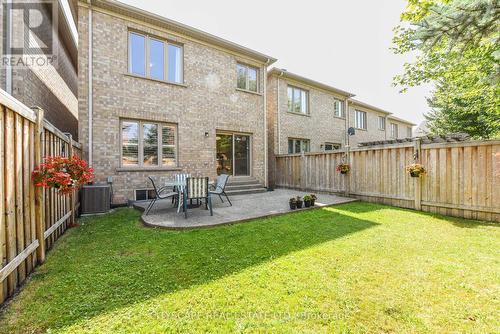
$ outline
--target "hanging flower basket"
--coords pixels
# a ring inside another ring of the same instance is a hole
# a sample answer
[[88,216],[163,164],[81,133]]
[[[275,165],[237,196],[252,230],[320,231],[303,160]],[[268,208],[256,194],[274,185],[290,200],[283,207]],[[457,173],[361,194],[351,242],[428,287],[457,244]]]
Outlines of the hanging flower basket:
[[336,170],[342,174],[347,174],[350,170],[350,166],[347,164],[339,164],[336,169]]
[[32,178],[36,187],[51,188],[58,189],[59,193],[64,194],[68,194],[79,188],[80,186],[89,182],[93,179],[93,169],[88,166],[86,162],[77,156],[67,157],[56,156],[54,157],[48,157],[44,159],[44,162],[35,168],[32,174]]
[[425,174],[426,172],[425,168],[420,164],[417,163],[413,164],[406,166],[406,170],[410,175],[412,177],[420,177],[420,176]]

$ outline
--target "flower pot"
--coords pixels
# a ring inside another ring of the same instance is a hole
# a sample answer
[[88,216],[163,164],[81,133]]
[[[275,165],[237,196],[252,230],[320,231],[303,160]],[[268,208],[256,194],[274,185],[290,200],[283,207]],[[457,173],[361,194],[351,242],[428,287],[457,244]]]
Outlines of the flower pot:
[[314,206],[315,204],[315,200],[313,200],[315,199],[311,200],[311,206]]
[[298,209],[302,208],[303,201],[302,203],[302,201],[298,201],[296,202],[296,206]]
[[349,172],[345,171],[342,171],[339,173],[343,174],[347,174]]
[[304,206],[307,208],[311,206],[311,201],[306,201],[308,200],[304,201]]
[[289,202],[289,205],[291,210],[295,210],[296,208],[296,202]]
[[411,177],[419,177],[420,175],[420,173],[415,171],[411,171],[410,174]]

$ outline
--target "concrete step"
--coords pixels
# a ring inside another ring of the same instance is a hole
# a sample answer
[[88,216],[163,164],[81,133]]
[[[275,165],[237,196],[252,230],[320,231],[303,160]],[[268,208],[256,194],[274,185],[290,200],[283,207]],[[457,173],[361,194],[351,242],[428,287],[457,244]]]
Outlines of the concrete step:
[[260,184],[259,181],[254,179],[255,180],[239,180],[233,181],[229,180],[227,184],[227,186],[234,186],[247,185]]
[[261,188],[262,186],[261,184],[257,182],[252,182],[254,183],[242,184],[230,184],[226,185],[226,191],[233,190],[240,190],[256,188]]
[[226,192],[229,197],[237,195],[241,195],[259,193],[266,192],[267,190],[267,189],[263,187],[258,187],[260,188],[252,188],[236,190],[226,190]]

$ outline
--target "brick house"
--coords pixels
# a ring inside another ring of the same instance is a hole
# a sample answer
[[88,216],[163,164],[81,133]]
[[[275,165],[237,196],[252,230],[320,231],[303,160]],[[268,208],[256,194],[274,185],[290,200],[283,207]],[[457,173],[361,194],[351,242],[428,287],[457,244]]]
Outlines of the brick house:
[[[395,138],[411,137],[411,131],[414,124],[395,117],[389,112],[355,99],[354,94],[301,76],[279,68],[273,68],[268,72],[267,87],[268,148],[270,180],[275,179],[273,174],[275,161],[274,156],[278,154],[291,154],[303,152],[318,152],[339,149],[346,146],[355,147],[362,142]],[[354,135],[347,135],[349,127],[354,129]]]
[[[47,65],[41,65],[28,63],[24,66],[0,66],[0,88],[4,90],[27,106],[38,106],[45,110],[44,117],[62,131],[71,133],[74,139],[78,139],[78,109],[77,92],[78,80],[77,76],[78,54],[77,44],[78,40],[76,22],[77,10],[75,2],[69,1],[63,6],[63,1],[55,1],[51,2],[34,0],[25,3],[34,11],[38,11],[44,20],[37,32],[47,38],[52,38],[55,48],[51,54],[57,57],[57,61]],[[0,35],[2,39],[0,46],[0,55],[10,55],[10,49],[25,45],[29,36],[26,32],[22,14],[28,12],[21,2],[12,1],[9,5],[6,0],[1,0],[0,17]],[[37,56],[40,61],[42,57],[33,50],[24,50],[24,55],[28,57]],[[7,5],[15,7],[11,15],[2,16],[11,11],[4,11]],[[32,38],[29,43],[34,43]]]
[[235,177],[252,177],[263,186],[267,186],[266,87],[267,66],[275,62],[274,58],[182,24],[115,1],[78,2],[79,60],[79,134],[85,156],[94,168],[97,182],[104,182],[112,177],[116,202],[147,197],[149,185],[146,176],[156,176],[162,182],[181,172],[213,178],[220,173],[227,173]]

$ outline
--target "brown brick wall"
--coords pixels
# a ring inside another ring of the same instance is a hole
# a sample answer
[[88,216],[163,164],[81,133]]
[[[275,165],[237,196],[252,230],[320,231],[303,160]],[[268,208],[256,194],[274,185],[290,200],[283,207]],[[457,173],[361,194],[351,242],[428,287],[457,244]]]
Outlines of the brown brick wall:
[[[134,199],[134,189],[150,188],[146,177],[151,174],[164,180],[172,178],[180,170],[133,171],[120,171],[120,118],[144,119],[178,124],[178,166],[183,172],[215,178],[216,174],[216,131],[231,131],[251,134],[252,139],[251,156],[251,174],[264,184],[265,159],[264,150],[264,96],[236,90],[236,65],[239,60],[260,67],[260,89],[263,90],[264,66],[249,59],[245,59],[183,37],[130,20],[95,11],[93,15],[93,165],[98,183],[105,180],[107,176],[113,176],[115,193],[118,199]],[[185,87],[127,75],[128,69],[128,29],[134,29],[182,44],[184,48],[184,79]],[[80,117],[79,130],[85,153],[88,157],[88,103],[87,98],[88,72],[88,9],[80,6],[79,11],[79,113]]]

